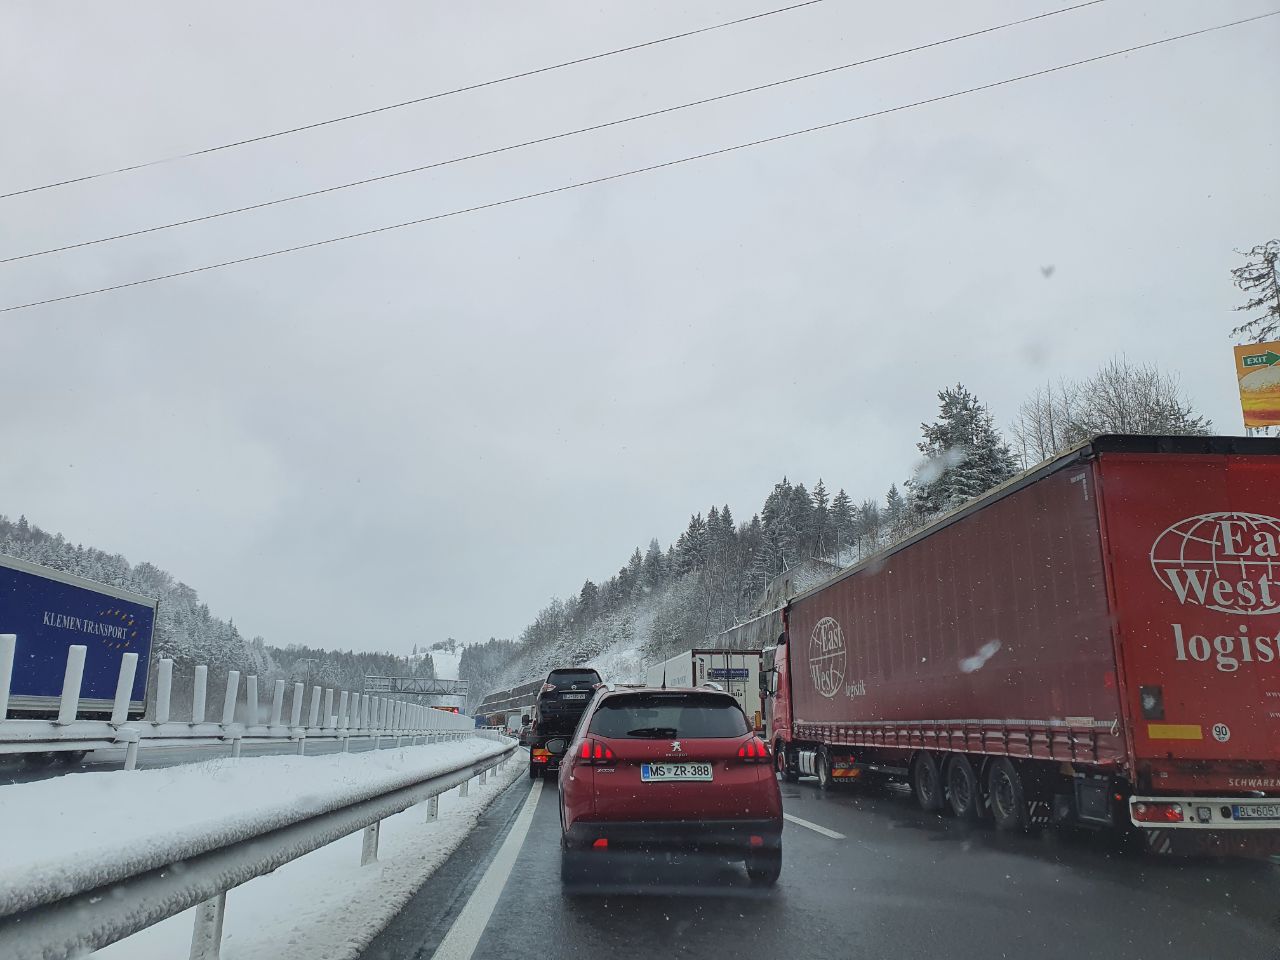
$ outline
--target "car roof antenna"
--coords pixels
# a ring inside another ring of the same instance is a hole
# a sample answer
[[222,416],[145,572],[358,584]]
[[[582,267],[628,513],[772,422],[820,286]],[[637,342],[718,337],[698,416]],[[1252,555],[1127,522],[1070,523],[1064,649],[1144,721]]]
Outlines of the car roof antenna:
[[661,689],[666,689],[666,670],[664,667]]

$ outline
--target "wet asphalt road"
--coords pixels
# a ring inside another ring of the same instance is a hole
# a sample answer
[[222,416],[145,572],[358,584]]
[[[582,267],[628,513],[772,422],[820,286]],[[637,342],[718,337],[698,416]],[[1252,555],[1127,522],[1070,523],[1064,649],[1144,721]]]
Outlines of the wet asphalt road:
[[[902,792],[859,787],[825,794],[810,780],[783,787],[786,812],[845,836],[835,839],[789,821],[784,830],[784,871],[776,889],[750,889],[740,866],[684,865],[669,868],[658,889],[588,890],[566,896],[559,880],[558,813],[553,782],[542,789],[529,831],[472,955],[487,960],[536,955],[572,958],[761,957],[783,960],[806,958],[1083,958],[1177,960],[1280,960],[1280,866],[1250,861],[1171,861],[1123,851],[1105,837],[1089,834],[996,835],[992,828],[921,813]],[[365,952],[363,960],[429,960],[471,897],[529,794],[530,782],[521,778],[489,808],[474,832]]]
[[[122,747],[92,751],[79,763],[67,766],[56,760],[50,765],[38,768],[28,767],[17,755],[0,756],[0,785],[33,782],[72,773],[123,769],[125,752]],[[150,746],[144,743],[139,752],[137,769],[155,769],[228,757],[232,754],[230,744],[198,747],[188,746]],[[242,757],[296,754],[296,743],[246,743],[242,744]],[[341,744],[337,741],[307,740],[306,755],[315,756],[341,752]],[[348,751],[353,753],[373,749],[373,740],[352,740]],[[395,737],[383,738],[381,748],[395,747]]]

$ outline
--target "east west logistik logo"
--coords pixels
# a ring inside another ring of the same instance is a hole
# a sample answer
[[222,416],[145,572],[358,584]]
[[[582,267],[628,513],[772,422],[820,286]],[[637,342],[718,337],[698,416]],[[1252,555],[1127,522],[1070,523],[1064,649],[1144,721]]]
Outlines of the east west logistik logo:
[[[1150,557],[1153,571],[1162,584],[1177,596],[1179,603],[1244,617],[1280,613],[1280,520],[1270,516],[1237,512],[1222,512],[1189,517],[1169,527],[1154,541]],[[1248,622],[1226,621],[1219,626],[1217,635],[1200,634],[1180,623],[1171,623],[1174,660],[1189,665],[1211,663],[1218,672],[1233,673],[1240,670],[1275,669],[1256,666],[1280,662],[1280,631],[1271,636],[1266,620],[1251,628]]]
[[1262,615],[1280,612],[1280,520],[1270,516],[1249,513],[1223,512],[1192,516],[1170,526],[1156,538],[1149,555],[1156,577],[1176,595],[1182,605],[1192,604],[1228,614]]
[[835,618],[823,617],[815,626],[810,636],[809,661],[812,682],[816,690],[824,697],[830,699],[843,692],[852,697],[866,695],[865,681],[860,680],[845,684],[848,656],[842,630]]

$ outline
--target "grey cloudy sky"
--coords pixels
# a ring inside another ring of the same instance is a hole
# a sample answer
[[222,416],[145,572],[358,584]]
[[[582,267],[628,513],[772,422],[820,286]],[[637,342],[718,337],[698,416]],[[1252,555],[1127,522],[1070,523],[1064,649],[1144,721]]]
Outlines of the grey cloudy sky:
[[[874,497],[910,473],[920,421],[933,415],[937,388],[960,379],[1008,423],[1020,399],[1044,379],[1087,374],[1116,352],[1166,365],[1223,432],[1241,432],[1230,350],[1233,251],[1277,235],[1277,18],[1006,87],[612,183],[264,261],[1,316],[0,511],[169,570],[198,589],[217,613],[272,641],[399,649],[424,640],[515,635],[547,599],[614,572],[634,546],[677,535],[692,510],[727,500],[744,519],[782,474]],[[0,11],[0,192],[174,154],[532,68],[780,6],[784,0],[727,3],[309,2],[69,4],[7,2]],[[180,219],[511,143],[879,54],[1054,8],[1045,2],[866,4],[831,0],[773,18],[281,139],[0,202],[0,257]],[[164,273],[522,194],[920,99],[1268,10],[1273,2],[1112,1],[1026,26],[693,110],[237,217],[0,267],[0,307]]]

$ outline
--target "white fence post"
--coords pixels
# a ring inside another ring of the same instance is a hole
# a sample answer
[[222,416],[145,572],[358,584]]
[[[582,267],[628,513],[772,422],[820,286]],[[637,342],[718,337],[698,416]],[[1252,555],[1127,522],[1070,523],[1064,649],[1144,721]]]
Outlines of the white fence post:
[[317,685],[312,686],[312,693],[308,717],[307,728],[316,728],[318,721],[321,697],[322,693],[321,688]]
[[331,724],[335,722],[332,715],[334,690],[331,688],[326,688],[324,692],[323,709],[323,723],[320,725],[324,728],[330,728]]
[[194,668],[192,711],[192,724],[201,724],[206,720],[207,680],[208,669],[207,665],[200,664]]
[[380,820],[365,828],[363,835],[363,840],[361,860],[361,866],[365,866],[377,861],[380,827]]
[[0,720],[6,719],[12,679],[12,675],[16,643],[16,634],[0,634]]
[[337,723],[340,730],[346,730],[349,725],[349,718],[348,714],[349,702],[349,692],[344,690],[340,692]]
[[87,647],[83,645],[73,645],[69,647],[64,677],[64,681],[57,722],[62,725],[74,722],[77,713]]
[[162,724],[169,722],[173,669],[173,660],[169,658],[163,658],[158,662],[157,677],[157,691],[155,717],[155,723]]
[[259,720],[258,679],[256,675],[248,675],[246,679],[246,726],[252,727],[257,725]]
[[272,708],[270,723],[271,727],[278,727],[282,721],[282,716],[285,682],[279,679],[274,682],[274,686]]
[[[134,652],[127,652],[122,657],[111,718],[111,723],[117,726],[125,722],[128,718],[128,713],[138,660],[138,654]],[[0,710],[0,718],[3,718],[3,710]]]
[[[295,731],[301,729],[301,716],[304,694],[304,684],[295,681],[291,706],[291,730]],[[298,755],[305,755],[305,730],[301,730],[299,737],[297,751]]]
[[463,781],[459,786],[459,798],[466,798],[469,794],[469,787],[470,779]]
[[233,722],[238,691],[240,673],[236,670],[229,670],[227,678],[222,720],[224,736],[227,729]]
[[219,960],[226,900],[226,891],[197,905],[190,954],[191,960]]
[[427,801],[427,811],[426,822],[432,822],[438,820],[439,810],[439,795],[434,795]]

